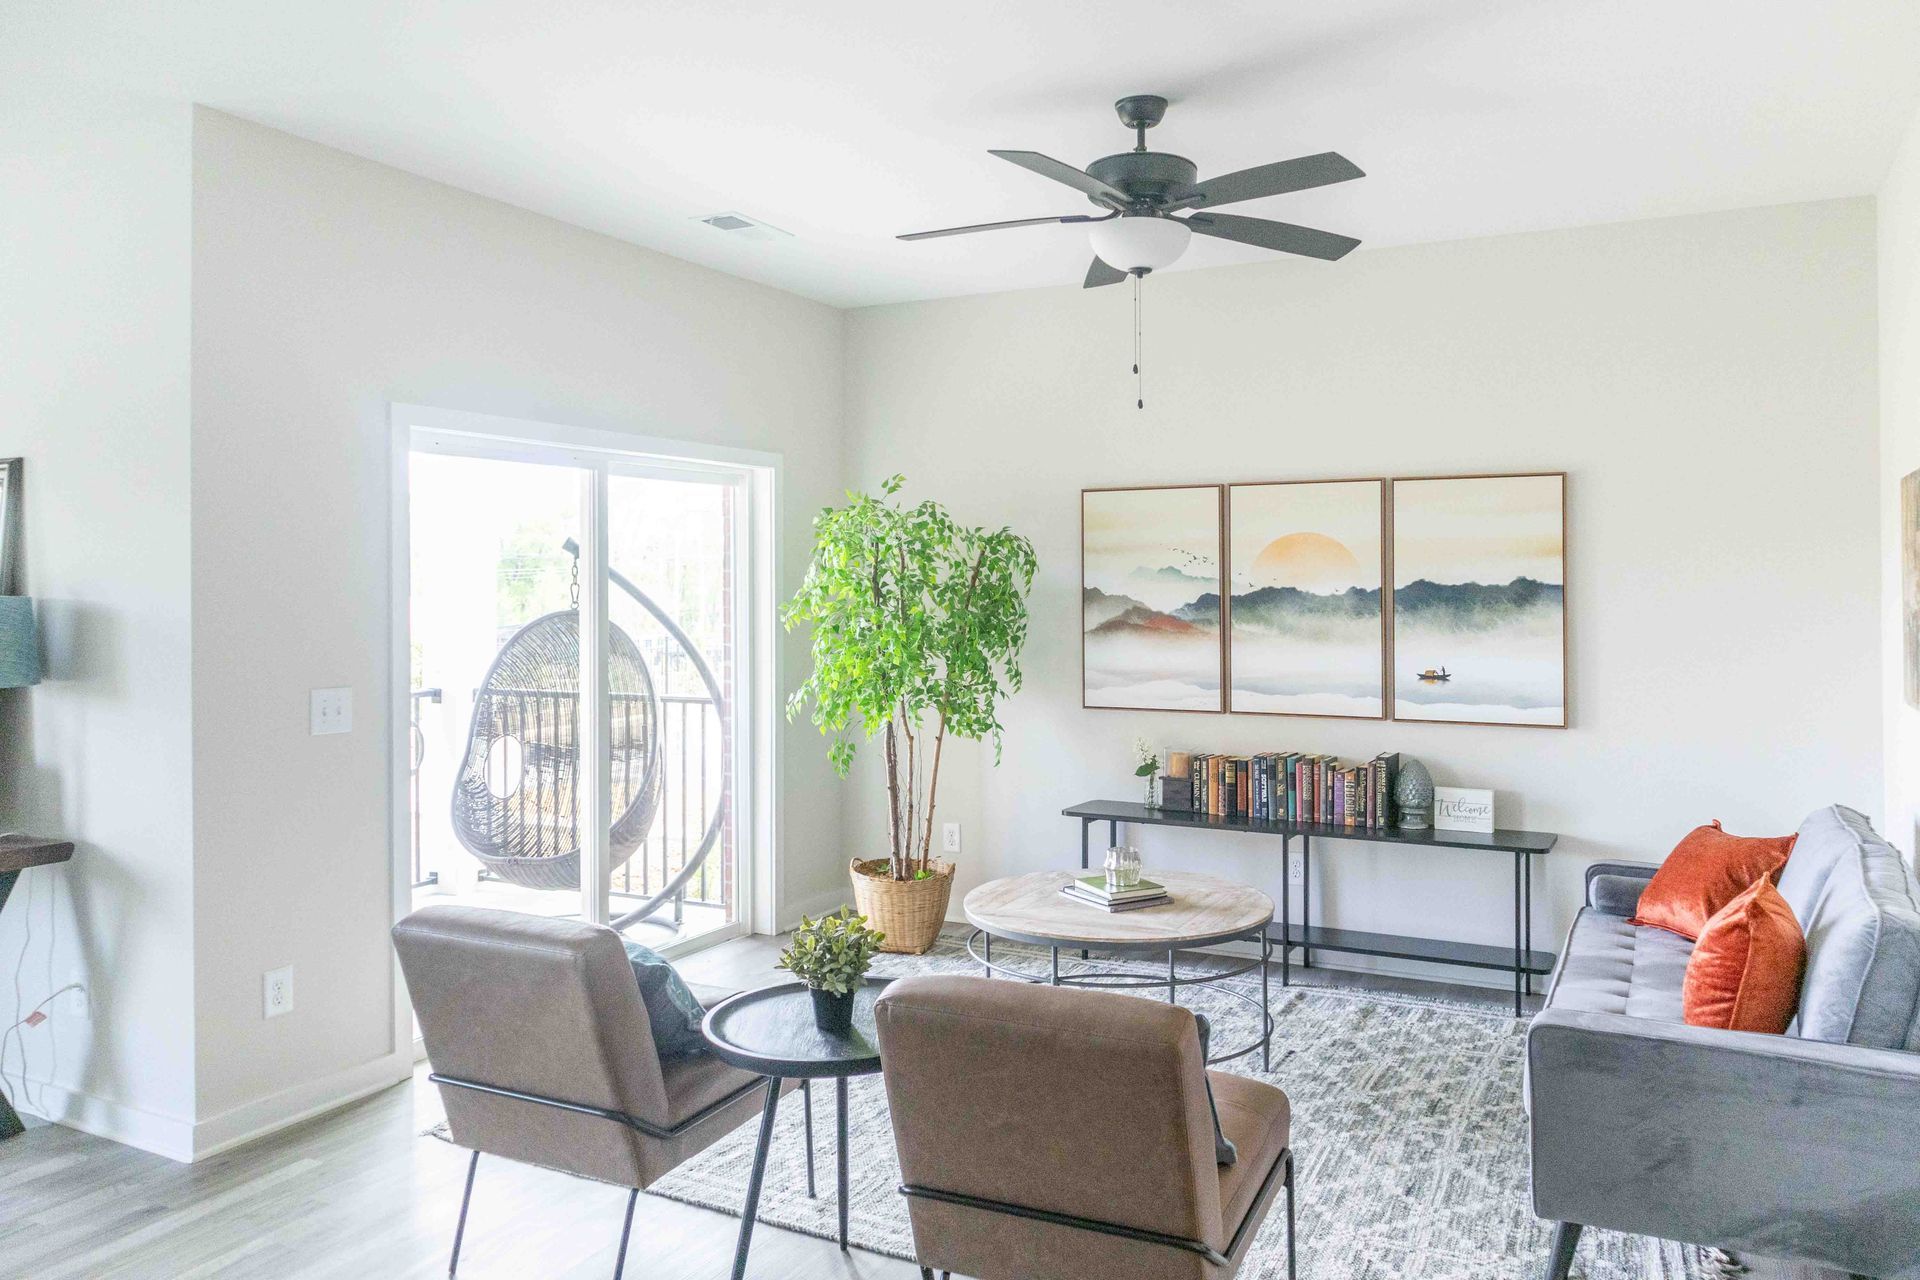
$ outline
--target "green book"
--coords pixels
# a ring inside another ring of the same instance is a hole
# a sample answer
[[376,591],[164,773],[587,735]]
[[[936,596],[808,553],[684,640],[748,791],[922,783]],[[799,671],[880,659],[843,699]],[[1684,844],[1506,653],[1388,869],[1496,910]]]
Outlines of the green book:
[[1144,878],[1140,879],[1135,885],[1124,889],[1110,891],[1107,887],[1105,874],[1079,877],[1076,882],[1090,892],[1110,901],[1123,901],[1130,898],[1163,895],[1166,891],[1163,885]]

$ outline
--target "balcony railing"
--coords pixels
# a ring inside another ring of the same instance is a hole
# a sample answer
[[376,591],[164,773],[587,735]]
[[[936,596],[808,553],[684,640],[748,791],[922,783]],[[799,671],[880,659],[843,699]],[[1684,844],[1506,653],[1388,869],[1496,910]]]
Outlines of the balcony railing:
[[[729,763],[723,758],[721,727],[717,708],[706,695],[669,694],[658,697],[661,794],[658,810],[643,842],[612,874],[612,893],[617,897],[647,898],[674,878],[697,851],[721,792],[720,782]],[[685,902],[727,908],[733,900],[732,872],[735,831],[730,811],[725,817],[718,843],[673,903],[673,918],[679,922]],[[421,835],[421,764],[428,747],[420,722],[422,702],[441,702],[440,689],[413,690],[412,827],[411,863],[415,888],[438,882],[438,874],[424,869]],[[512,691],[520,703],[532,698],[550,704],[530,713],[523,706],[519,712],[553,725],[578,714],[572,693]],[[643,695],[613,695],[615,724],[632,714]],[[535,808],[572,809],[575,797],[547,796]],[[494,878],[482,871],[482,880]]]

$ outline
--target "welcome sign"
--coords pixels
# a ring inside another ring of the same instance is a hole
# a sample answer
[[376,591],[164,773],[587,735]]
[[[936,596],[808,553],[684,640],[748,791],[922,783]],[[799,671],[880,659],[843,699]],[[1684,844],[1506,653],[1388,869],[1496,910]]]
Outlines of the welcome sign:
[[1438,829],[1491,833],[1494,829],[1495,793],[1491,790],[1444,787],[1435,787],[1434,826]]

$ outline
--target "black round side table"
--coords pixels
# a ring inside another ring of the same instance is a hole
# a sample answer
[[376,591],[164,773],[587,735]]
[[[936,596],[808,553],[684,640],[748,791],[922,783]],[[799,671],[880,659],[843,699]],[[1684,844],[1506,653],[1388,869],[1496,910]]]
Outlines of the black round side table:
[[802,983],[786,983],[741,993],[718,1004],[706,1014],[701,1028],[712,1054],[729,1064],[768,1077],[765,1103],[747,1190],[732,1273],[733,1280],[743,1279],[783,1079],[832,1079],[836,1080],[837,1126],[837,1189],[840,1248],[848,1248],[848,1078],[881,1070],[873,1006],[891,979],[869,978],[856,991],[852,1029],[845,1033],[824,1032],[815,1025],[810,990]]

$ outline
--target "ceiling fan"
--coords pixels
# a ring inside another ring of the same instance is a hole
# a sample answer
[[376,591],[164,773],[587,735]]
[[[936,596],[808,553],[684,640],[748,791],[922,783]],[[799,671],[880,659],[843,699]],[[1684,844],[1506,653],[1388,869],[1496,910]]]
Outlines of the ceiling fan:
[[897,238],[911,241],[1015,227],[1062,223],[1088,223],[1094,257],[1082,284],[1087,289],[1112,284],[1171,264],[1183,254],[1193,233],[1324,260],[1337,260],[1361,243],[1352,237],[1277,221],[1211,212],[1215,206],[1319,187],[1365,176],[1362,170],[1334,151],[1261,165],[1198,182],[1196,164],[1182,156],[1147,150],[1146,130],[1162,122],[1168,99],[1153,94],[1119,98],[1114,107],[1123,125],[1137,133],[1134,150],[1100,158],[1082,170],[1034,151],[992,150],[994,155],[1083,192],[1104,214],[1029,218],[911,233]]

